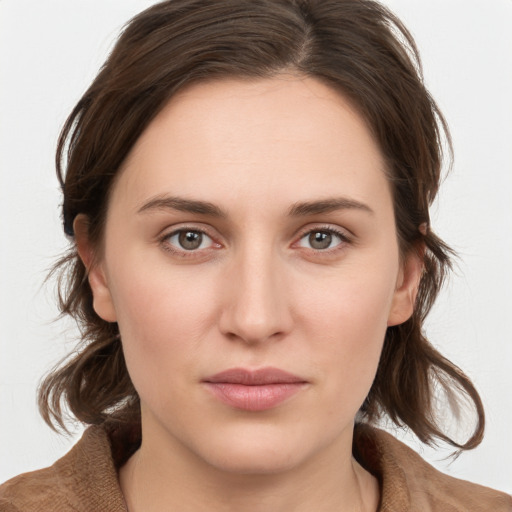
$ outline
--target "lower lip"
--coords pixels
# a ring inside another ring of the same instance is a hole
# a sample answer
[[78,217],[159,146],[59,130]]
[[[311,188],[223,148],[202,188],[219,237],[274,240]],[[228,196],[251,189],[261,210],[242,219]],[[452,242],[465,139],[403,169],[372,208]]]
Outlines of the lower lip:
[[245,385],[233,383],[217,383],[205,382],[208,388],[221,402],[238,409],[249,411],[264,411],[275,407],[282,403],[300,391],[306,384],[302,382],[292,383],[280,383],[260,385]]

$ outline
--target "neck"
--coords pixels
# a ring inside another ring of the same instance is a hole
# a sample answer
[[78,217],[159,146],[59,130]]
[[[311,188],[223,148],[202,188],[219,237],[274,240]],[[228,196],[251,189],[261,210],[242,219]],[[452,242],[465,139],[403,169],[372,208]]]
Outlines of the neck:
[[140,448],[120,470],[120,484],[126,500],[129,512],[149,512],[175,509],[184,512],[196,512],[207,510],[218,512],[292,512],[374,512],[378,509],[379,492],[377,480],[357,463],[351,455],[352,432],[332,445],[326,446],[324,452],[315,454],[300,465],[284,471],[257,473],[242,473],[220,469],[205,462],[182,445],[171,441],[164,450],[160,442],[152,444],[153,436],[143,436],[143,441]]

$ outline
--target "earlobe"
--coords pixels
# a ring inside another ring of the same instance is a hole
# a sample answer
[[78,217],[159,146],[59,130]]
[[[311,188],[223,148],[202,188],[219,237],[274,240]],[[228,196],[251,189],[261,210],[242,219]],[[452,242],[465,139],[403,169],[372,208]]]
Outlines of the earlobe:
[[93,296],[93,308],[100,318],[108,322],[116,322],[117,318],[109,287],[107,278],[102,263],[97,259],[97,255],[89,237],[89,221],[87,216],[83,214],[78,214],[74,221],[73,226],[77,251],[87,270],[87,275]]
[[401,324],[408,320],[413,314],[421,276],[423,271],[423,249],[416,251],[411,251],[406,257],[399,274],[387,325],[392,326]]

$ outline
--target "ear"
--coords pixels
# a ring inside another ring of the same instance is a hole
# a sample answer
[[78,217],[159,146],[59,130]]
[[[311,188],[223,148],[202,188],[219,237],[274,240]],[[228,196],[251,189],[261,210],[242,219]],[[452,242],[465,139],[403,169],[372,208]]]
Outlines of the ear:
[[390,311],[387,325],[392,326],[401,324],[408,320],[413,314],[415,303],[420,281],[424,266],[423,267],[424,246],[411,251],[405,256],[405,260],[402,262]]
[[78,214],[75,219],[73,225],[77,250],[80,257],[86,268],[88,280],[93,294],[93,308],[100,318],[108,322],[116,322],[117,318],[103,264],[98,258],[97,252],[90,241],[89,232],[89,220],[87,216],[83,214]]

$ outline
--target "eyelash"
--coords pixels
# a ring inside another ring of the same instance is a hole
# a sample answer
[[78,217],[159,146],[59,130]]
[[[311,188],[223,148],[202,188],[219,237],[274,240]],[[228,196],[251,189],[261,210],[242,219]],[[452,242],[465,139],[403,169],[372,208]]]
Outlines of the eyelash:
[[[206,230],[195,227],[190,227],[184,226],[165,234],[159,238],[159,242],[163,249],[166,251],[184,258],[198,257],[200,249],[194,249],[188,250],[184,248],[180,249],[169,242],[172,237],[187,232],[199,234],[207,237],[211,240],[212,244],[215,248],[220,248],[222,245],[214,241],[213,237],[208,234]],[[314,233],[327,233],[336,236],[341,241],[332,248],[318,249],[302,247],[305,249],[320,254],[331,254],[343,249],[346,245],[352,243],[350,237],[345,233],[330,226],[322,226],[320,227],[311,228],[301,232],[297,240],[293,245],[297,245],[306,237]],[[212,248],[210,247],[201,250]]]
[[334,236],[339,237],[340,243],[331,248],[324,249],[320,249],[308,248],[310,250],[319,253],[326,254],[330,254],[334,252],[342,249],[348,244],[352,243],[351,239],[346,233],[339,230],[330,226],[322,226],[308,229],[300,234],[298,241],[294,243],[297,244],[306,237],[314,233],[327,233]]
[[221,245],[215,242],[212,236],[209,235],[206,230],[195,227],[190,227],[184,226],[167,233],[162,236],[159,239],[160,244],[164,250],[171,253],[179,256],[183,258],[187,258],[197,256],[199,251],[197,249],[195,250],[179,249],[169,242],[172,237],[180,234],[181,233],[196,233],[209,238],[214,246],[221,247]]

